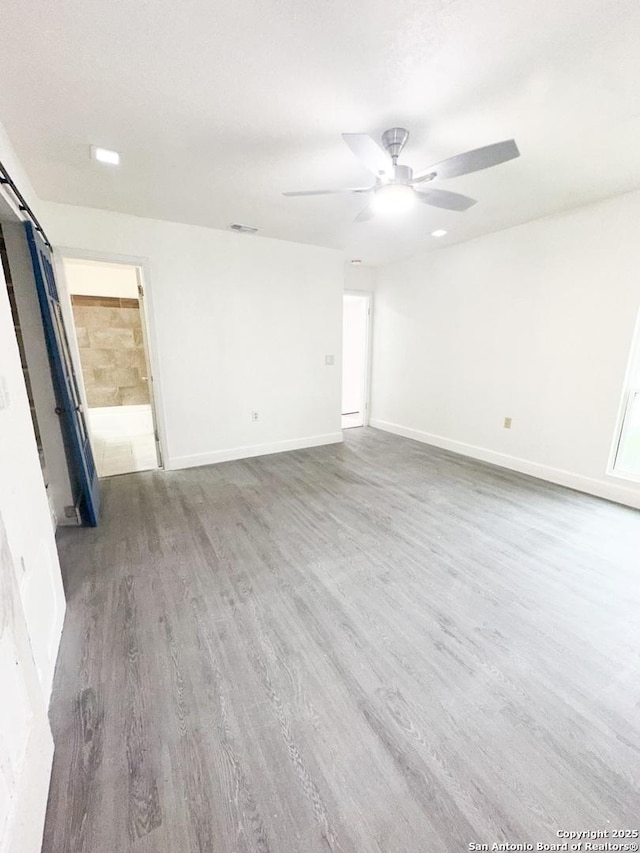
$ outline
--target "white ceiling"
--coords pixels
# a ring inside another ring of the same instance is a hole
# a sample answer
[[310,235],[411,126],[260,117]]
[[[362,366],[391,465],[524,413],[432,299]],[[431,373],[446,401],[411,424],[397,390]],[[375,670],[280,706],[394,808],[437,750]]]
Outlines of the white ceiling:
[[[345,257],[361,257],[366,264],[385,263],[431,245],[435,248],[640,186],[640,5],[634,0],[299,0],[66,0],[61,2],[3,0],[0,9],[1,57],[0,116],[39,194],[45,199],[221,228],[236,221],[260,227],[262,235],[344,249]],[[368,176],[341,140],[341,131],[379,133],[393,124],[406,126],[412,134],[401,161],[420,169],[449,155],[514,136],[523,156],[494,169],[438,184],[480,199],[474,209],[458,214],[421,206],[407,218],[351,224],[364,202],[361,196],[282,198],[281,191],[366,183]],[[118,169],[94,163],[88,158],[91,143],[118,150],[123,160]],[[437,242],[428,234],[441,227],[450,233]]]

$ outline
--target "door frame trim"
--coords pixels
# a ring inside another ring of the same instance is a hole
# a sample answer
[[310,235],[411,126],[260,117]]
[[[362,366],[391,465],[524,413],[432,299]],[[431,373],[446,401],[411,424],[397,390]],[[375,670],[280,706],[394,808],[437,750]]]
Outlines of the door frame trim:
[[[64,246],[55,246],[54,255],[57,273],[59,271],[64,286],[65,300],[69,318],[73,321],[71,300],[64,272],[63,260],[67,259],[92,261],[133,266],[141,268],[144,288],[144,298],[141,302],[150,369],[153,377],[153,391],[152,400],[154,418],[159,437],[160,455],[159,466],[160,470],[166,470],[169,457],[166,436],[166,412],[161,377],[161,363],[156,335],[154,298],[149,259],[144,257],[81,249]],[[73,330],[74,350],[73,355],[79,361],[79,352],[74,324],[72,323]],[[83,378],[83,394],[85,392]]]
[[365,370],[363,396],[364,408],[363,427],[368,427],[370,420],[371,395],[372,353],[373,331],[373,318],[374,296],[373,291],[349,289],[343,290],[343,308],[344,306],[344,296],[350,295],[365,298],[368,312],[366,328],[365,351]]
[[609,452],[605,475],[618,479],[630,480],[637,483],[640,479],[624,472],[614,469],[621,446],[630,397],[630,393],[637,384],[632,382],[632,377],[640,365],[640,310],[638,310],[634,324],[624,377],[620,391],[620,397],[614,432]]

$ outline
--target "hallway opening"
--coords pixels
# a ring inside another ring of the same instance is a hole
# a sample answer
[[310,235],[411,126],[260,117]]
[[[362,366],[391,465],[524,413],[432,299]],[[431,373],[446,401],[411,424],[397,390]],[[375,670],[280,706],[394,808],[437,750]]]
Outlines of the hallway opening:
[[344,294],[343,321],[342,388],[342,429],[365,426],[368,421],[368,393],[370,302],[371,298],[369,293],[351,291]]
[[98,475],[102,477],[154,469],[161,466],[156,423],[143,300],[142,268],[127,264],[65,257],[63,261],[66,282],[71,301],[79,361],[81,368],[89,431]]

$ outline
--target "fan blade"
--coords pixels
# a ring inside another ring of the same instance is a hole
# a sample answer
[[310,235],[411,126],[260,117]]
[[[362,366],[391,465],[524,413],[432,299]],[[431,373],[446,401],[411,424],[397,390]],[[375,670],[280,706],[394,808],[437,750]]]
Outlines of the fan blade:
[[478,202],[474,199],[460,194],[438,189],[430,189],[420,190],[416,190],[416,195],[421,202],[443,209],[461,212],[466,210]]
[[374,211],[373,207],[370,203],[361,211],[355,219],[353,223],[360,223],[366,221],[374,217]]
[[413,179],[419,181],[434,173],[438,178],[449,179],[478,171],[495,166],[521,156],[514,139],[510,139],[453,156],[432,166]]
[[281,194],[288,197],[321,195],[326,194],[351,193],[363,193],[368,192],[374,189],[374,187],[358,187],[356,188],[324,189],[322,190],[285,192]]
[[393,164],[387,152],[376,143],[369,135],[361,133],[343,133],[342,137],[353,153],[367,169],[377,177],[391,177],[393,172]]

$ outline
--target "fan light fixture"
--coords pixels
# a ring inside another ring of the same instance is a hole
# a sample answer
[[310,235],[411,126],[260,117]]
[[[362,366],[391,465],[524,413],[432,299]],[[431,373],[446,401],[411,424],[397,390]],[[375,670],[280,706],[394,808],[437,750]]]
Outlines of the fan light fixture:
[[418,202],[448,211],[463,212],[476,204],[476,200],[461,194],[431,186],[431,182],[435,180],[455,178],[496,166],[521,156],[514,139],[505,140],[453,156],[433,165],[417,174],[407,165],[399,164],[398,160],[408,140],[409,132],[405,128],[393,127],[384,131],[381,138],[382,146],[366,133],[343,133],[343,140],[370,174],[369,183],[359,186],[288,192],[284,196],[311,196],[340,193],[355,194],[368,198],[369,203],[362,209],[354,221],[358,223],[366,222],[375,214],[401,214],[407,212]]
[[387,215],[393,215],[405,213],[413,207],[416,201],[414,191],[410,186],[399,184],[388,184],[382,186],[376,190],[372,202],[372,209],[376,214]]

